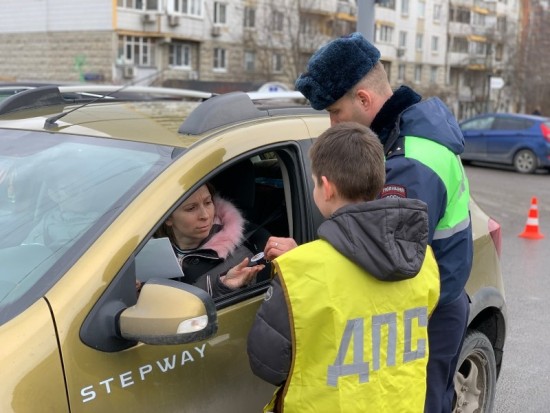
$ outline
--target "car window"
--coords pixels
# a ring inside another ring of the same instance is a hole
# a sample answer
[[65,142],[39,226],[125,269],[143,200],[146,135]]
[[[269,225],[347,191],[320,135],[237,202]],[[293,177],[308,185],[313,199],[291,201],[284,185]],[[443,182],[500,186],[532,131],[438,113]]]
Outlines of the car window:
[[521,130],[530,128],[532,126],[533,122],[525,119],[521,119],[509,117],[497,117],[494,122],[492,129],[499,130]]
[[[305,216],[306,200],[304,186],[305,176],[299,165],[300,152],[297,147],[280,146],[273,150],[257,152],[227,163],[199,182],[195,187],[183,194],[181,199],[166,212],[163,221],[197,188],[205,182],[211,183],[219,196],[235,205],[247,222],[244,233],[247,239],[247,247],[256,252],[263,251],[269,236],[290,237],[302,241],[311,235],[305,233],[307,227]],[[259,274],[256,282],[248,288],[241,288],[234,292],[215,299],[218,309],[222,308],[264,291],[268,284],[271,274],[271,268],[269,262],[265,269]],[[152,237],[165,237],[161,222]]]
[[492,125],[495,118],[492,116],[487,116],[489,117],[485,117],[473,119],[469,121],[467,121],[461,124],[461,129],[464,130],[487,130],[491,129],[491,125]]
[[[37,290],[47,289],[78,256],[78,252],[71,252],[79,242],[91,243],[100,232],[100,227],[117,215],[123,205],[153,176],[171,162],[171,148],[161,148],[140,143],[66,136],[60,137],[54,134],[20,131],[3,131],[0,143],[0,313],[2,322],[9,306],[15,306],[20,309],[31,304],[40,295]],[[23,299],[31,290],[37,294]]]

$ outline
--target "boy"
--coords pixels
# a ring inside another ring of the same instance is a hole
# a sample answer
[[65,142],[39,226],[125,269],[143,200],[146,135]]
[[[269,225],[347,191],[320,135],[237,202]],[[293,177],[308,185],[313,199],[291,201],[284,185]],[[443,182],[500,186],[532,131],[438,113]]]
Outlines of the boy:
[[248,338],[248,351],[251,368],[256,375],[279,387],[264,411],[287,412],[423,412],[426,392],[426,367],[428,358],[427,319],[435,307],[439,296],[439,272],[431,249],[428,245],[428,217],[425,203],[418,200],[396,198],[376,199],[385,183],[384,155],[381,143],[370,129],[357,123],[345,122],[331,127],[316,140],[310,151],[315,202],[326,220],[318,229],[319,240],[297,247],[274,260],[277,274],[258,312]]

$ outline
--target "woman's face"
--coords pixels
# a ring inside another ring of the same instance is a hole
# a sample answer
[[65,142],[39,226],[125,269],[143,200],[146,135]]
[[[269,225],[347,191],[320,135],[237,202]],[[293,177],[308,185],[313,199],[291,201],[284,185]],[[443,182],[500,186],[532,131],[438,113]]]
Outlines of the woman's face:
[[166,221],[166,225],[172,228],[177,245],[183,249],[189,249],[198,247],[201,242],[208,236],[212,227],[215,213],[215,207],[210,193],[206,185],[203,185],[183,203],[176,209]]

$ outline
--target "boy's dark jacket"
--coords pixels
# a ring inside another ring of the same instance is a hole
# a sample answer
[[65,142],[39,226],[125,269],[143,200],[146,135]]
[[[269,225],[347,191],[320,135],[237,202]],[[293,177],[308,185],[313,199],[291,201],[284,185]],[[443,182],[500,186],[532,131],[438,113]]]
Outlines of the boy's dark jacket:
[[[365,270],[365,276],[372,276],[385,281],[413,278],[419,271],[425,256],[428,237],[428,218],[426,204],[421,201],[412,199],[388,198],[343,207],[337,211],[318,228],[318,236],[330,243],[335,249]],[[281,385],[287,378],[291,364],[292,350],[288,308],[279,278],[276,276],[257,315],[248,338],[248,353],[252,371],[261,378],[275,385]],[[346,282],[344,274],[340,274],[335,268],[335,276],[342,277],[342,282]]]

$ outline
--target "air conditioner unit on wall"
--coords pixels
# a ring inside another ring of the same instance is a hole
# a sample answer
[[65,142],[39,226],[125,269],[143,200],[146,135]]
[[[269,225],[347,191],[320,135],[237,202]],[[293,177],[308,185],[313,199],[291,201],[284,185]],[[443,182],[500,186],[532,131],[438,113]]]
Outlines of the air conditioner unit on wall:
[[214,37],[217,37],[221,35],[221,27],[219,26],[213,26],[211,31],[211,35]]
[[134,66],[124,66],[123,69],[123,78],[129,79],[134,78],[135,74],[135,71]]
[[179,25],[179,16],[175,15],[168,15],[168,22],[169,26],[174,27]]
[[142,22],[142,23],[147,24],[155,23],[155,17],[153,14],[149,13],[146,13],[141,16]]
[[404,55],[406,51],[405,47],[398,47],[397,50],[397,57],[401,57],[404,56]]

